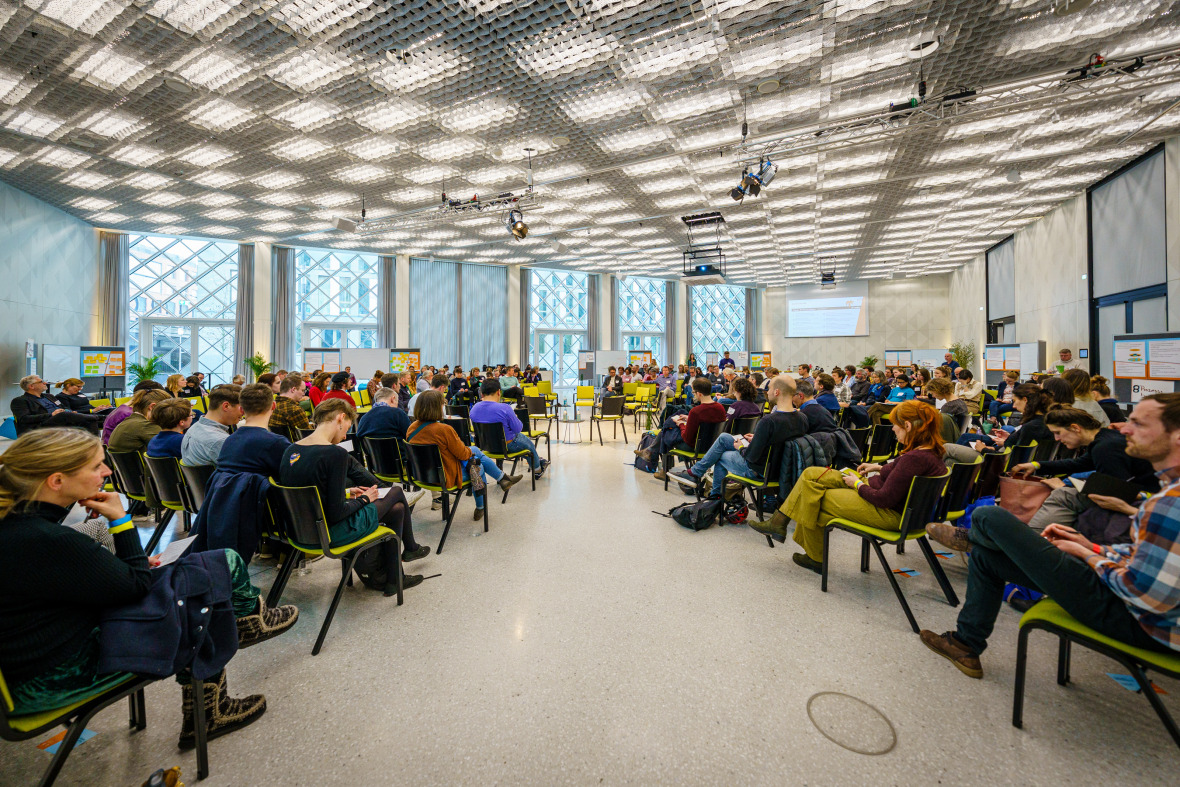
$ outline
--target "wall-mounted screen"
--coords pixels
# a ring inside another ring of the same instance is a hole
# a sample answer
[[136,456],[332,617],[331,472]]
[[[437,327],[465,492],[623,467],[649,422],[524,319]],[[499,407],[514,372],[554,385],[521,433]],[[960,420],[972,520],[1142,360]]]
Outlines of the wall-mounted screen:
[[826,290],[817,285],[786,287],[787,305],[786,338],[860,336],[868,334],[868,281],[861,280],[840,284]]

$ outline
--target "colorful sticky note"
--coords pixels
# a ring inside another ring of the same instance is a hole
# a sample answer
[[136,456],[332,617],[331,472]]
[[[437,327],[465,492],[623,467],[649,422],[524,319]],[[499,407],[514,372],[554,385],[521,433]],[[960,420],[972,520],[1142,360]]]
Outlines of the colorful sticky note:
[[915,569],[911,568],[902,568],[898,569],[893,569],[893,573],[898,574],[909,577],[913,577],[917,576],[921,573]]
[[[1140,691],[1139,684],[1133,676],[1124,674],[1110,673],[1105,673],[1121,686],[1126,689],[1137,693]],[[1165,695],[1168,693],[1153,682],[1151,682],[1151,686],[1157,694]]]
[[[66,731],[63,731],[43,742],[38,744],[38,748],[46,751],[51,754],[55,754],[60,746],[66,735]],[[85,728],[80,735],[75,745],[75,748],[96,735],[96,732]]]

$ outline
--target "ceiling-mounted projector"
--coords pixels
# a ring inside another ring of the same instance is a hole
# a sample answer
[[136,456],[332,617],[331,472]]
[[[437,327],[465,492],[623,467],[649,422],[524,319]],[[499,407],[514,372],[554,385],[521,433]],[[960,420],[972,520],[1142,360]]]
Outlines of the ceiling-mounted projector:
[[679,280],[689,286],[696,285],[726,284],[723,266],[711,264],[701,264],[689,267],[686,266]]
[[725,284],[725,255],[721,248],[720,228],[726,222],[719,212],[711,212],[682,217],[689,233],[689,247],[683,252],[683,266],[680,281],[688,285]]

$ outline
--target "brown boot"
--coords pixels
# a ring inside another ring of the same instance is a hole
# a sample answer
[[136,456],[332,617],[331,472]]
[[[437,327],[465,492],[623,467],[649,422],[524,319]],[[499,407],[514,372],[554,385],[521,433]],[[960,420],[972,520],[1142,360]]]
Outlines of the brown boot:
[[[260,717],[267,709],[264,695],[250,695],[239,699],[228,696],[225,672],[223,669],[219,674],[204,682],[204,703],[207,739],[211,740],[220,736],[249,725]],[[196,746],[194,693],[192,683],[186,680],[182,685],[182,728],[177,746],[183,750],[192,749]]]
[[925,530],[928,537],[938,543],[955,551],[964,552],[970,551],[971,545],[968,539],[968,532],[966,528],[957,527],[948,522],[932,522],[927,525]]
[[785,542],[787,529],[790,518],[778,510],[775,510],[769,521],[750,521],[748,524],[751,528],[760,533],[768,536],[781,543]]
[[972,652],[957,639],[952,632],[946,632],[940,635],[927,630],[922,630],[919,635],[923,643],[932,650],[950,661],[961,671],[970,677],[978,679],[983,675],[978,655]]
[[291,628],[298,619],[299,611],[295,605],[283,605],[272,609],[267,607],[264,598],[258,597],[259,608],[257,612],[237,619],[239,642],[239,649],[243,649],[276,636]]

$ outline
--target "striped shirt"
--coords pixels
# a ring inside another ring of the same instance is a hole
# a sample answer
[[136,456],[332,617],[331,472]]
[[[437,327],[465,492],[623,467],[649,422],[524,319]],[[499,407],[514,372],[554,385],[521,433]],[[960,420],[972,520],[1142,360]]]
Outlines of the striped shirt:
[[1088,556],[1087,562],[1118,597],[1123,600],[1146,632],[1165,646],[1180,652],[1180,467],[1157,472],[1161,485],[1161,491],[1147,499],[1141,506],[1132,521],[1131,529],[1132,543],[1104,546],[1101,553]]

